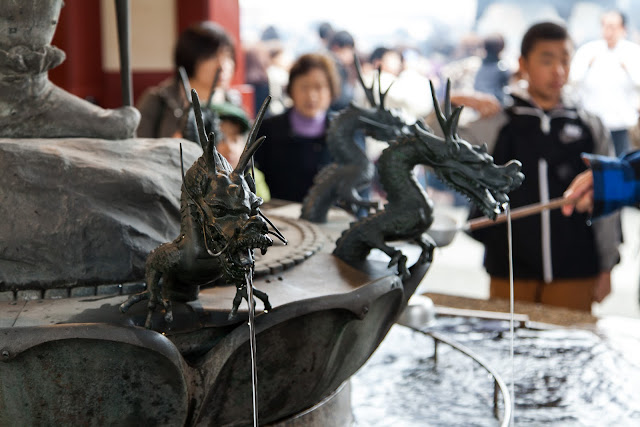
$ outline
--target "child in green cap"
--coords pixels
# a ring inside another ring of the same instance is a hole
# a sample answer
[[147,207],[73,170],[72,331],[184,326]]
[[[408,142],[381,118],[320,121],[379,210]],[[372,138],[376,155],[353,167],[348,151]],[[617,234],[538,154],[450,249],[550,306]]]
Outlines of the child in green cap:
[[[237,164],[242,153],[246,142],[247,133],[250,128],[249,120],[243,109],[231,103],[225,103],[221,104],[212,104],[211,108],[217,112],[220,119],[220,128],[223,134],[223,138],[217,145],[218,152],[225,157],[234,168]],[[255,173],[256,194],[266,202],[270,200],[270,192],[263,173],[257,169],[254,169]]]

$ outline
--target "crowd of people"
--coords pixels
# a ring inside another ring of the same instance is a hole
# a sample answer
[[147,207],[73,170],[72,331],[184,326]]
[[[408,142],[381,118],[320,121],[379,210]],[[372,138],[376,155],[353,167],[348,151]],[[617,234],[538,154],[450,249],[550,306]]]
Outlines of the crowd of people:
[[[300,202],[312,184],[314,175],[332,160],[325,140],[331,117],[352,103],[368,105],[354,62],[360,61],[363,81],[370,84],[379,73],[380,90],[388,90],[386,105],[399,111],[408,121],[429,120],[432,109],[429,81],[433,81],[441,99],[445,80],[453,81],[452,104],[467,106],[460,120],[460,134],[472,143],[486,144],[498,165],[515,158],[523,162],[524,184],[510,195],[512,208],[565,196],[573,202],[561,211],[549,212],[514,223],[514,267],[516,299],[590,311],[592,302],[601,302],[611,290],[611,270],[619,261],[618,247],[622,238],[618,207],[639,202],[640,192],[636,187],[639,157],[631,152],[630,130],[638,126],[640,75],[640,46],[626,39],[626,17],[617,10],[602,14],[602,38],[576,47],[563,24],[548,22],[531,25],[522,39],[520,57],[515,67],[501,57],[506,42],[500,34],[466,38],[452,61],[430,62],[418,49],[406,46],[378,46],[370,52],[362,52],[350,32],[335,29],[327,22],[318,26],[318,48],[295,58],[288,52],[274,27],[266,28],[260,41],[244,47],[247,84],[253,87],[256,111],[268,95],[272,98],[269,111],[260,131],[270,141],[256,154],[256,164],[263,174],[263,196]],[[176,75],[156,87],[148,89],[137,104],[143,116],[138,132],[139,137],[181,137],[189,105],[179,78],[179,68],[185,69],[190,87],[210,97],[220,117],[223,136],[217,149],[231,160],[241,150],[244,134],[249,128],[249,117],[230,85],[238,53],[233,39],[217,24],[206,22],[193,25],[179,37],[174,53]],[[496,226],[471,235],[485,245],[485,266],[491,278],[490,291],[491,297],[507,297],[509,292],[507,246],[502,228]],[[384,146],[363,137],[359,142],[374,162]],[[443,190],[434,179],[423,179],[436,190]],[[590,217],[602,217],[590,225]],[[213,82],[217,69],[221,78]]]

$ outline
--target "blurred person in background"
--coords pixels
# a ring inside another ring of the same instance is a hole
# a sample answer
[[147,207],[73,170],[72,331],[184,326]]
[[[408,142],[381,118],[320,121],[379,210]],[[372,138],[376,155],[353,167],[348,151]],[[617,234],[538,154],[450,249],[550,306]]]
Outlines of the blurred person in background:
[[201,100],[208,99],[217,69],[221,69],[220,78],[213,97],[213,103],[231,102],[236,105],[242,104],[240,94],[230,89],[230,85],[235,69],[235,44],[230,34],[218,24],[208,21],[204,21],[189,26],[179,37],[174,50],[174,75],[154,87],[148,88],[142,95],[137,105],[142,117],[137,132],[138,137],[147,138],[180,137],[190,105],[191,100],[187,99],[178,73],[179,67],[184,67],[191,87],[196,90]]
[[476,75],[482,64],[482,50],[483,52],[482,40],[476,33],[470,33],[462,37],[454,50],[446,64],[441,67],[440,71],[441,81],[446,82],[447,78],[451,80],[452,88],[453,92],[459,91],[472,92]]
[[477,91],[494,95],[501,103],[504,103],[505,93],[505,89],[508,85],[512,74],[504,62],[500,60],[500,54],[504,48],[504,38],[499,34],[493,34],[485,37],[483,41],[484,45],[485,55],[482,61],[482,64],[476,74],[473,88]]
[[587,43],[578,49],[572,61],[570,79],[587,110],[599,116],[611,132],[616,155],[621,155],[629,149],[629,129],[637,124],[639,103],[638,89],[640,88],[640,46],[626,39],[626,17],[622,12],[613,10],[603,14],[601,18],[602,39]]
[[286,110],[291,104],[290,100],[286,92],[286,87],[289,80],[289,70],[291,66],[291,59],[289,53],[281,43],[271,43],[268,48],[269,65],[266,70],[268,78],[269,88],[269,93],[272,98],[269,108],[269,112],[268,116],[280,114]]
[[331,111],[339,111],[347,107],[354,97],[355,79],[354,59],[355,49],[355,42],[353,36],[348,32],[343,30],[335,33],[331,38],[328,45],[330,53],[335,63],[339,75],[340,93],[339,97],[332,102]]
[[440,71],[440,85],[436,87],[441,97],[444,93],[444,88],[448,79],[451,83],[451,99],[453,104],[466,106],[460,116],[460,124],[464,125],[480,118],[489,117],[499,112],[501,108],[500,100],[492,93],[486,93],[475,89],[476,76],[483,64],[483,40],[473,33],[463,37],[452,55],[453,60],[442,67]]
[[267,49],[262,42],[257,42],[252,45],[246,47],[245,58],[245,82],[253,88],[254,98],[254,102],[253,111],[257,112],[265,99],[269,94],[269,83],[267,71],[269,60]]
[[333,36],[335,32],[332,25],[328,22],[322,22],[318,27],[318,36],[320,40],[322,47],[322,52],[328,51],[329,47],[329,42]]
[[328,113],[331,102],[339,97],[340,81],[334,63],[328,56],[321,54],[304,54],[292,64],[286,91],[294,105],[281,114],[267,118],[263,122],[258,134],[268,138],[255,155],[256,164],[263,171],[273,198],[297,202],[301,202],[312,184],[314,177],[320,169],[331,161],[326,142],[326,133],[328,125]]

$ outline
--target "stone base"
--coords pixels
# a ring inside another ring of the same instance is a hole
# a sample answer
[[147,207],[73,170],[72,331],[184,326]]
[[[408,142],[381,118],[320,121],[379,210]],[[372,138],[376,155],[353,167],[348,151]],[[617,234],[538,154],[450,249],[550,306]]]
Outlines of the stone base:
[[[4,237],[0,251],[0,299],[64,298],[67,290],[45,293],[48,289],[112,286],[88,292],[111,295],[121,293],[118,285],[143,280],[145,260],[150,251],[178,236],[180,223],[180,191],[181,185],[180,146],[182,142],[185,171],[202,152],[198,145],[179,139],[147,139],[109,140],[81,138],[57,139],[0,139],[0,226],[0,236]],[[30,291],[23,296],[18,291]]]

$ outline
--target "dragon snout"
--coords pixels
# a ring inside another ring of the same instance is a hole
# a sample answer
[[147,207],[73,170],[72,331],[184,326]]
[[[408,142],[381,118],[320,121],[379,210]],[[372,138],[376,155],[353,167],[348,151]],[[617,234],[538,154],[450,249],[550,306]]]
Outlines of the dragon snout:
[[256,238],[259,236],[266,236],[268,233],[268,226],[265,220],[261,217],[257,216],[252,216],[248,221],[243,231],[242,235],[252,238]]
[[516,174],[520,172],[522,168],[522,165],[520,161],[516,160],[511,160],[504,165],[505,168],[509,174]]
[[272,239],[267,235],[268,231],[268,227],[266,222],[261,216],[252,216],[245,224],[238,236],[237,245],[240,248],[250,249],[259,248],[263,254],[266,253],[267,247],[271,246],[273,243]]
[[511,191],[512,190],[520,186],[524,179],[524,174],[521,173],[522,165],[519,161],[515,160],[511,160],[505,165],[505,169],[506,173],[511,179],[509,187]]
[[249,218],[242,230],[243,234],[253,233],[254,234],[267,234],[268,228],[266,221],[262,217],[255,215]]
[[502,183],[495,188],[500,190],[498,191],[508,192],[517,188],[521,185],[524,179],[524,175],[520,172],[522,166],[520,162],[516,160],[512,160],[502,166],[497,167],[501,177],[499,179]]

